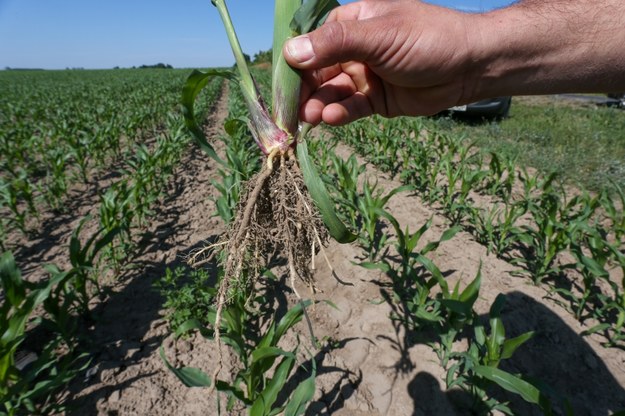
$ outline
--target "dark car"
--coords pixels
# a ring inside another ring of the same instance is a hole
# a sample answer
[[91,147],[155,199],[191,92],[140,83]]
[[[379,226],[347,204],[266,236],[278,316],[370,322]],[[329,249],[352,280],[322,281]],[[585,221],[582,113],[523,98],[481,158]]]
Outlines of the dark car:
[[615,105],[621,108],[625,108],[625,93],[621,92],[617,93],[608,93],[607,96],[611,99],[616,100]]
[[463,115],[487,118],[504,118],[508,116],[511,104],[511,97],[499,97],[483,100],[466,105],[461,106],[457,106],[450,108],[450,112],[456,112]]

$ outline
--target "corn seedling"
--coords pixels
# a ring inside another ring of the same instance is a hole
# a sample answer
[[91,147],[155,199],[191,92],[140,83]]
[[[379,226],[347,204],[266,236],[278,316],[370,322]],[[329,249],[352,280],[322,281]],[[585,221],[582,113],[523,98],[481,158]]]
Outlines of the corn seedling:
[[618,241],[623,241],[625,234],[625,194],[621,188],[615,183],[613,183],[614,191],[616,198],[613,198],[608,191],[604,191],[601,195],[600,200],[601,207],[605,210],[606,215],[612,223],[611,227],[614,233],[615,239]]
[[[446,382],[448,388],[459,387],[469,392],[474,399],[474,408],[480,412],[489,413],[497,411],[510,415],[514,414],[507,404],[499,402],[495,397],[489,397],[488,392],[491,386],[496,385],[514,394],[518,395],[526,401],[536,405],[547,415],[551,415],[551,403],[542,388],[518,375],[513,374],[498,368],[501,361],[511,358],[515,351],[533,337],[534,333],[530,331],[507,340],[501,316],[501,311],[505,303],[505,295],[499,295],[491,306],[489,315],[490,321],[490,333],[477,321],[473,323],[473,335],[469,341],[469,346],[466,351],[450,353],[450,357],[455,363],[448,368]],[[475,317],[475,313],[469,307],[471,296],[466,295],[467,300],[464,302],[446,303],[455,313],[460,312]],[[461,299],[468,291],[473,297],[477,295],[476,289],[480,287],[475,281],[460,295]]]
[[[291,309],[278,321],[272,319],[263,333],[260,333],[260,324],[255,313],[247,306],[250,302],[245,291],[234,294],[233,302],[223,311],[223,319],[220,326],[224,343],[231,346],[242,366],[236,373],[230,383],[212,378],[200,369],[187,367],[175,368],[170,364],[161,347],[161,356],[170,370],[188,387],[213,387],[229,396],[226,410],[231,411],[237,400],[247,406],[250,415],[259,416],[277,415],[281,412],[285,415],[301,415],[314,394],[314,384],[315,370],[314,367],[309,378],[297,386],[290,394],[286,404],[277,403],[278,394],[284,395],[288,378],[292,375],[296,359],[297,348],[293,351],[285,351],[277,346],[288,330],[301,321],[304,314],[304,308],[310,305],[311,301],[301,302]],[[216,330],[211,331],[195,318],[180,325],[176,333],[179,336],[191,330],[198,330],[206,339],[212,339],[216,333],[217,312],[213,308],[208,314],[208,319]],[[257,298],[252,303],[257,303]]]
[[[359,263],[363,268],[380,270],[390,277],[393,287],[393,291],[403,310],[396,310],[397,314],[409,328],[416,328],[440,321],[439,306],[430,295],[433,288],[438,285],[444,293],[448,293],[448,285],[442,273],[438,268],[426,255],[438,248],[440,244],[452,238],[461,228],[453,227],[445,231],[439,240],[430,242],[421,247],[417,247],[423,235],[431,226],[433,220],[429,220],[415,232],[410,232],[409,228],[402,229],[399,223],[391,214],[378,208],[377,214],[389,221],[394,228],[396,239],[394,246],[400,258],[398,263],[384,257],[380,262],[367,262]],[[397,302],[389,302],[393,304]]]
[[509,200],[512,194],[512,189],[515,179],[516,159],[499,155],[491,151],[490,155],[489,170],[489,175],[486,184],[484,188],[488,194],[500,196],[505,201]]
[[470,229],[477,241],[486,246],[489,254],[492,252],[498,256],[502,256],[518,242],[517,235],[523,232],[516,224],[519,218],[525,214],[527,209],[526,204],[511,202],[510,203],[496,204],[489,209],[483,209],[475,207],[471,207],[468,212],[469,217]]
[[0,394],[1,400],[0,415],[39,414],[59,413],[64,407],[53,398],[54,394],[85,368],[76,366],[77,361],[83,359],[84,355],[74,356],[71,352],[61,357],[59,351],[73,346],[73,342],[57,337],[46,343],[29,364],[22,364],[17,359],[18,350],[25,340],[27,325],[38,325],[43,319],[33,317],[35,310],[49,299],[53,290],[60,282],[61,277],[56,277],[36,284],[28,282],[23,279],[11,253],[7,252],[0,256],[0,277],[1,287],[6,297],[0,308]]
[[341,212],[347,219],[352,228],[359,229],[358,217],[359,218],[358,203],[359,197],[358,188],[359,176],[365,172],[365,166],[360,164],[353,154],[346,161],[335,154],[330,157],[332,163],[334,176],[329,182],[331,188],[334,188],[334,193],[337,197]]
[[386,204],[395,194],[406,191],[412,190],[413,186],[405,185],[394,188],[385,195],[379,190],[377,181],[372,185],[368,179],[363,183],[362,190],[362,194],[357,196],[356,205],[360,218],[361,223],[360,228],[360,243],[368,253],[368,257],[369,261],[374,261],[382,252],[387,243],[389,235],[383,231],[381,219],[383,218],[382,213],[386,213],[385,217],[390,215],[385,209]]
[[[249,287],[258,276],[260,270],[266,267],[265,260],[275,252],[285,256],[290,282],[296,294],[294,283],[296,279],[302,279],[312,286],[312,275],[309,268],[314,252],[325,244],[328,233],[339,242],[349,242],[356,239],[339,220],[323,183],[309,157],[305,138],[310,126],[301,126],[298,120],[299,96],[301,81],[299,73],[289,67],[279,52],[287,38],[308,32],[318,26],[333,7],[338,5],[337,1],[295,0],[278,0],[275,4],[271,116],[253,79],[236,36],[225,1],[212,0],[222,19],[236,62],[239,77],[229,71],[214,70],[206,72],[194,71],[189,77],[183,91],[183,105],[186,124],[201,148],[220,164],[225,163],[216,153],[205,137],[194,116],[194,99],[211,77],[220,76],[232,80],[238,80],[249,115],[248,127],[261,151],[267,156],[262,170],[247,183],[247,189],[242,192],[238,210],[224,238],[225,254],[222,261],[224,276],[218,289],[215,334],[221,364],[220,332],[223,308],[232,296],[230,286],[238,279],[249,279],[238,283]],[[219,373],[221,365],[215,370],[214,380]]]

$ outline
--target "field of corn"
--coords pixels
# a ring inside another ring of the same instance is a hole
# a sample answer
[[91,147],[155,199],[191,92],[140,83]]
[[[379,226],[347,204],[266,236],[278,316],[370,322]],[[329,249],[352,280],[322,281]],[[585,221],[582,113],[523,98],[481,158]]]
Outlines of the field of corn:
[[[187,70],[5,72],[0,74],[1,205],[2,349],[0,368],[2,414],[217,414],[314,414],[362,415],[447,414],[611,414],[625,408],[625,293],[623,285],[625,220],[622,193],[615,187],[592,193],[563,185],[553,176],[540,174],[495,153],[481,152],[469,138],[448,134],[429,118],[367,119],[342,128],[320,130],[308,145],[343,222],[358,236],[352,244],[331,243],[314,257],[314,287],[301,281],[293,288],[278,253],[253,286],[236,287],[222,318],[223,368],[214,392],[209,389],[217,358],[213,334],[217,281],[222,278],[218,259],[200,252],[207,244],[216,243],[232,220],[243,184],[261,167],[262,159],[242,119],[246,108],[236,83],[212,81],[195,103],[206,135],[224,164],[205,156],[185,129],[178,101]],[[263,92],[269,91],[270,72],[254,72]],[[195,255],[195,268],[186,264]]]
[[[239,71],[213,69],[206,72],[174,70],[49,71],[5,71],[0,74],[0,267],[1,293],[0,414],[116,414],[383,415],[522,414],[604,415],[625,413],[625,198],[620,177],[589,192],[554,174],[543,174],[507,154],[478,147],[481,138],[449,129],[449,118],[369,118],[342,128],[299,129],[296,111],[300,79],[277,55],[270,69],[253,68],[250,74],[222,1],[215,1],[229,36]],[[289,20],[277,19],[273,49],[278,51],[285,37],[312,29],[335,3],[310,1],[302,7],[289,0]],[[605,119],[623,118],[619,110],[605,108]]]

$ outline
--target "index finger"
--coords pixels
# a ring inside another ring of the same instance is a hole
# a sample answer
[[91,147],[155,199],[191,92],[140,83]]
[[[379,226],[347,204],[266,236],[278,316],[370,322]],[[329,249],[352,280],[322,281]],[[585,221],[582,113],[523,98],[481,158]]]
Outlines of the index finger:
[[338,7],[332,10],[325,21],[329,22],[343,20],[359,20],[362,8],[362,4],[359,0],[358,2],[346,4]]

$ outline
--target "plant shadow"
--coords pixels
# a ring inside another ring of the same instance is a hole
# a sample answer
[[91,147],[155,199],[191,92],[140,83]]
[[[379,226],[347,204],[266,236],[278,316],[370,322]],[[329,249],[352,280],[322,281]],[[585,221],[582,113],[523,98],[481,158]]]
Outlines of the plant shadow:
[[[518,374],[539,384],[551,402],[556,414],[564,414],[568,402],[575,415],[589,415],[606,416],[625,409],[625,389],[622,383],[611,373],[606,364],[585,339],[575,332],[567,322],[543,304],[521,292],[516,291],[506,294],[506,303],[501,315],[506,331],[506,338],[510,339],[529,331],[535,331],[535,336],[517,350],[513,356],[500,364],[501,369],[513,374]],[[419,373],[410,383],[408,389],[414,403],[414,415],[436,414],[433,409],[440,409],[443,395],[457,414],[483,414],[484,409],[477,404],[469,393],[458,389],[442,391],[438,386],[443,382],[426,373]],[[501,402],[508,403],[514,414],[525,415],[539,415],[544,414],[538,407],[525,401],[519,396],[493,385],[488,390],[488,394]],[[479,318],[486,326],[489,318],[485,315]],[[407,351],[409,346],[402,348]]]

